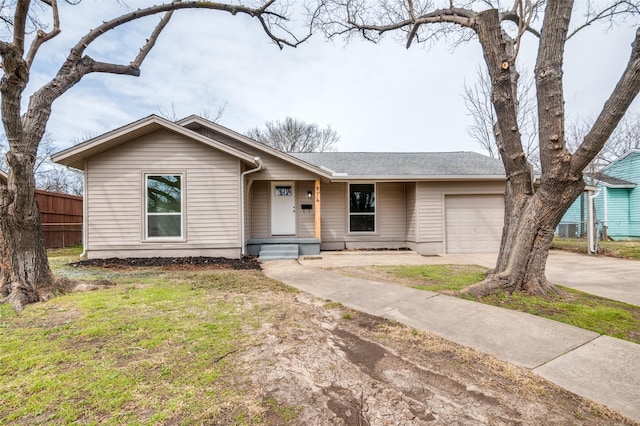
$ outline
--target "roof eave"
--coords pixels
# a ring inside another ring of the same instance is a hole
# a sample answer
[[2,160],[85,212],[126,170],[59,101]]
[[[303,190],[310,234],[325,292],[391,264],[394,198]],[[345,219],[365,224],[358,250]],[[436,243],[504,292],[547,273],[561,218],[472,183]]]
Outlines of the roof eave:
[[366,176],[362,175],[358,175],[336,176],[334,175],[331,180],[333,182],[344,182],[357,180],[362,181],[366,180],[369,181],[403,181],[407,182],[416,181],[467,181],[471,180],[475,181],[479,180],[496,181],[501,181],[506,180],[506,176],[502,175],[395,175],[391,176],[375,175],[370,175]]
[[598,183],[605,187],[612,189],[633,189],[638,185],[633,183],[625,184],[614,184],[601,181],[598,181]]

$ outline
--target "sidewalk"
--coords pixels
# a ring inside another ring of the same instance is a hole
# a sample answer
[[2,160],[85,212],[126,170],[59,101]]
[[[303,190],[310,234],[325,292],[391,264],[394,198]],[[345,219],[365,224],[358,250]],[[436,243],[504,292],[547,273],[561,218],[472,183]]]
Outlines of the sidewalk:
[[[345,306],[377,316],[394,320],[415,328],[438,334],[452,341],[493,355],[502,360],[524,367],[570,391],[608,406],[633,419],[640,420],[640,345],[609,337],[543,318],[426,291],[344,276],[312,267],[314,261],[283,260],[267,262],[262,265],[266,275],[321,298],[340,302]],[[353,257],[352,261],[362,261]]]

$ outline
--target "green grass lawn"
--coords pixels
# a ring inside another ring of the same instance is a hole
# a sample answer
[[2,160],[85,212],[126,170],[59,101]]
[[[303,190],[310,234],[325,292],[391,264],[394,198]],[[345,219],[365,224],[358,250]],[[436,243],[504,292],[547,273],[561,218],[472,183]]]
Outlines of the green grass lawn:
[[[599,241],[599,253],[607,256],[623,258],[636,260],[640,260],[640,241]],[[579,239],[559,238],[555,237],[552,244],[552,249],[556,249],[570,251],[580,253],[587,253],[587,239]]]
[[258,303],[249,303],[243,290],[258,298],[261,294],[292,291],[288,287],[267,278],[257,271],[167,270],[156,268],[122,269],[113,271],[65,266],[66,262],[77,258],[80,249],[50,251],[52,269],[58,274],[77,278],[115,276],[119,284],[105,290],[59,296],[46,303],[30,305],[21,313],[16,313],[11,306],[0,305],[0,424],[158,424],[206,424],[222,421],[226,424],[259,424],[263,401],[251,399],[251,393],[237,379],[240,375],[229,355],[253,343],[250,331],[270,319],[271,311]]
[[[634,342],[640,344],[640,307],[635,306],[559,286],[560,294],[552,297],[539,297],[518,293],[510,295],[502,293],[482,298],[480,302],[509,309],[525,312],[576,326],[602,334]],[[422,290],[455,292],[483,279],[486,269],[475,265],[423,265],[417,266],[385,266],[375,267],[387,280],[391,278]]]

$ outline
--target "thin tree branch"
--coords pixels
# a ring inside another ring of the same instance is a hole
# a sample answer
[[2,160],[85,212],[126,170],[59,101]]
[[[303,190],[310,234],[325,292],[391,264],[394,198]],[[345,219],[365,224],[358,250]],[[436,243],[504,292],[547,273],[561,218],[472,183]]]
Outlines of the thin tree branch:
[[[520,17],[517,13],[513,12],[506,13],[500,13],[500,22],[507,21],[512,22],[520,27],[522,21]],[[524,32],[528,32],[536,37],[540,38],[540,32],[534,28],[530,26],[530,21],[524,27]]]
[[42,30],[38,30],[37,35],[34,39],[31,45],[25,60],[28,68],[30,69],[36,54],[42,44],[58,35],[60,31],[59,9],[58,8],[57,0],[49,0],[51,1],[40,0],[52,7],[53,23],[53,29],[48,33]]
[[571,39],[575,35],[582,30],[590,26],[595,22],[608,19],[613,20],[617,15],[636,14],[640,13],[640,5],[636,2],[625,0],[618,0],[613,3],[599,12],[590,17],[590,12],[588,15],[586,21],[575,29],[567,36],[567,40]]
[[158,24],[154,29],[152,33],[136,57],[131,63],[131,67],[132,66],[139,68],[146,57],[151,50],[154,46],[160,34],[164,29],[169,22],[173,14],[173,10],[170,11],[166,12]]

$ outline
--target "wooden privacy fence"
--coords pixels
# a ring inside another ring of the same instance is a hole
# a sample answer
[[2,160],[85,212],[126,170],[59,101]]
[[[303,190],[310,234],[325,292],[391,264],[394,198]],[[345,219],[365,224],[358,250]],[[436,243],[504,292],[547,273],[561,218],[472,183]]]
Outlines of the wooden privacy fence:
[[45,246],[48,248],[59,248],[72,246],[82,244],[83,208],[83,202],[81,197],[65,194],[55,193],[43,191],[36,191],[36,199],[39,207],[45,240]]

